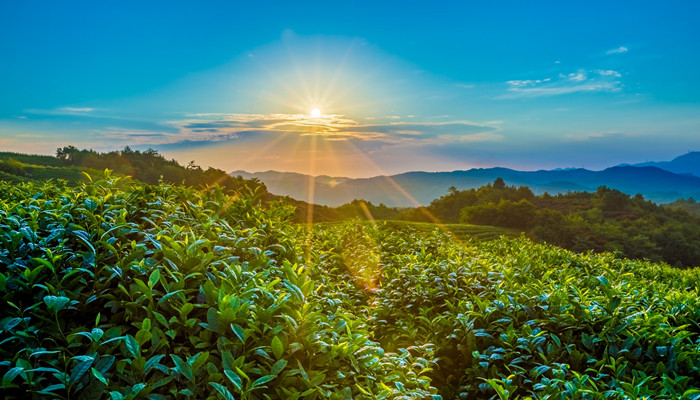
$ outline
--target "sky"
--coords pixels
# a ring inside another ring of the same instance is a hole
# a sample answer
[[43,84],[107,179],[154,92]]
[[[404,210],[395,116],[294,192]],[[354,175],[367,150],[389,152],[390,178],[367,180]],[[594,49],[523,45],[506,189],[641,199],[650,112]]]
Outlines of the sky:
[[0,2],[0,151],[55,155],[56,148],[70,145],[102,151],[154,148],[169,159],[232,171],[290,171],[320,175],[363,177],[412,171],[442,171],[499,166],[527,170],[576,167],[597,170],[622,163],[668,160],[700,147],[700,5],[696,1],[488,2],[235,2],[231,1],[169,2],[38,2]]

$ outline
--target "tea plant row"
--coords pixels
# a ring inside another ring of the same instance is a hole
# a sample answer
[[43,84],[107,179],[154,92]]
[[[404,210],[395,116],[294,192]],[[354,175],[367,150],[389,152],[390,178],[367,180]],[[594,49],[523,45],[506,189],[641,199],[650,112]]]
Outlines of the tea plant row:
[[0,183],[0,352],[1,395],[7,398],[116,399],[352,399],[468,398],[523,399],[700,399],[700,306],[697,269],[679,270],[660,264],[619,259],[610,254],[577,254],[520,238],[466,243],[440,230],[425,232],[388,224],[349,223],[311,226],[290,223],[293,210],[282,203],[262,204],[260,190],[230,195],[215,187],[200,191],[166,184],[149,185],[108,175],[73,187],[62,182]]

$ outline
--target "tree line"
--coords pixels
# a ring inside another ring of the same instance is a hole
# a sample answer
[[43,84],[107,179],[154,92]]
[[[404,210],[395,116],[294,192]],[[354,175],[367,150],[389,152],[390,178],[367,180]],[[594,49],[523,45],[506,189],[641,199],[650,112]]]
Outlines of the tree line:
[[204,169],[192,161],[187,166],[182,166],[175,159],[168,160],[156,150],[150,148],[144,151],[134,150],[127,146],[120,150],[102,153],[86,149],[79,149],[72,145],[57,149],[56,158],[65,166],[75,166],[100,170],[108,169],[112,170],[117,174],[128,175],[142,182],[150,184],[156,184],[161,181],[195,187],[210,186],[216,184],[228,190],[238,190],[244,187],[260,187],[266,190],[264,184],[257,179],[247,179],[231,176],[222,170],[211,167]]
[[[572,192],[554,195],[547,194],[536,195],[526,186],[507,186],[500,177],[492,183],[475,189],[461,190],[451,187],[448,193],[434,200],[428,206],[408,209],[392,208],[358,200],[334,209],[337,220],[353,218],[368,219],[368,214],[377,219],[394,219],[421,222],[462,223],[503,227],[522,231],[535,241],[543,241],[578,252],[592,251],[597,252],[612,251],[629,258],[663,261],[677,267],[700,266],[700,217],[678,207],[661,206],[645,199],[639,194],[632,196],[601,185],[595,192]],[[327,210],[326,215],[319,213],[320,220],[329,215]],[[685,201],[693,205],[695,201]]]

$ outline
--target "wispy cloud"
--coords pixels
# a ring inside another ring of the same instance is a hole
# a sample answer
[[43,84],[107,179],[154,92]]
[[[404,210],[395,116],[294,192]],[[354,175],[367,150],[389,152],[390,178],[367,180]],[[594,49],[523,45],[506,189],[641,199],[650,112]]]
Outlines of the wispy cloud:
[[170,121],[162,124],[169,129],[156,130],[122,129],[113,126],[101,133],[113,140],[119,140],[141,145],[160,145],[164,144],[220,142],[225,141],[245,141],[266,136],[277,135],[315,136],[328,141],[351,141],[357,144],[363,143],[363,148],[380,146],[438,142],[442,143],[475,142],[501,140],[500,128],[495,122],[479,123],[468,121],[415,122],[402,122],[388,117],[389,122],[381,123],[362,123],[343,115],[324,115],[318,119],[301,114],[187,114],[186,119]]
[[619,78],[622,75],[618,72],[613,70],[596,70],[596,72],[602,76],[610,76]]
[[95,111],[95,108],[89,107],[63,107],[58,109],[60,111],[70,112],[85,113]]
[[547,79],[537,80],[515,80],[507,81],[506,83],[514,87],[526,87],[538,84],[545,82],[549,82],[551,79],[549,78],[545,78]]
[[536,97],[561,95],[574,93],[597,92],[613,92],[620,91],[622,86],[618,78],[622,77],[619,72],[612,70],[578,70],[578,71],[566,74],[560,74],[554,78],[549,77],[540,79],[516,80],[512,80],[505,82],[507,86],[507,93],[496,97],[502,99],[525,97]]
[[560,77],[565,78],[571,81],[578,82],[582,82],[588,79],[588,78],[585,72],[580,71],[575,73],[571,73],[565,76],[564,75],[560,75]]
[[564,136],[565,141],[578,142],[582,142],[611,137],[623,137],[624,135],[617,131],[609,131],[605,132],[591,132],[580,134],[568,134]]
[[57,107],[59,108],[47,109],[25,109],[24,112],[32,114],[51,115],[85,115],[93,112],[98,110],[97,108],[89,107]]
[[620,47],[608,50],[606,53],[606,54],[611,55],[616,54],[620,54],[624,53],[628,51],[628,48],[624,46],[620,46]]

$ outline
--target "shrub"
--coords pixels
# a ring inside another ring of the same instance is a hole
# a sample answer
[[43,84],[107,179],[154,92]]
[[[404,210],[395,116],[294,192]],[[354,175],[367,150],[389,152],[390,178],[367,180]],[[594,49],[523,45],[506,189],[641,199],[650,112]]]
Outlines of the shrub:
[[356,398],[430,397],[430,382],[417,376],[429,366],[413,360],[418,353],[388,353],[372,341],[364,321],[349,313],[329,308],[326,300],[315,295],[319,285],[309,277],[309,268],[298,261],[293,225],[287,223],[291,210],[279,203],[263,209],[259,191],[228,197],[219,187],[201,191],[169,185],[148,186],[134,181],[109,177],[74,187],[54,183],[13,185],[0,182],[4,195],[0,203],[0,306],[3,311],[0,321],[2,392],[3,398],[99,398],[108,392],[111,399],[218,398]]

